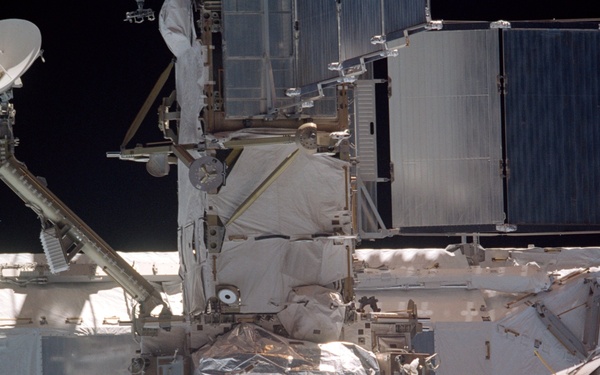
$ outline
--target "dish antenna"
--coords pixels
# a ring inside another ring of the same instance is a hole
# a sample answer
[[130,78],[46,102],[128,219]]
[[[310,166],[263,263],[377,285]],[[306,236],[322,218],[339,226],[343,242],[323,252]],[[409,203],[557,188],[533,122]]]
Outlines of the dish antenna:
[[40,55],[41,41],[41,34],[39,29],[32,23],[28,21],[19,19],[6,19],[0,21],[0,96],[3,100],[8,95],[3,93],[8,91],[13,87],[19,87],[22,85],[20,78]]

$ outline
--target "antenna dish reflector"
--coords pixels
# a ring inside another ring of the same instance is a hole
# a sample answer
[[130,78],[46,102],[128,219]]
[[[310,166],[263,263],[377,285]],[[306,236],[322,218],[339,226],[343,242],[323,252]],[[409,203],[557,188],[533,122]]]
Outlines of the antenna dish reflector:
[[19,79],[26,71],[40,54],[41,42],[41,33],[37,26],[30,22],[25,20],[15,19],[8,19],[4,20],[0,20],[0,93],[7,91],[21,81]]
[[155,177],[162,177],[168,175],[170,168],[168,161],[168,154],[151,154],[147,163],[146,168],[149,174]]

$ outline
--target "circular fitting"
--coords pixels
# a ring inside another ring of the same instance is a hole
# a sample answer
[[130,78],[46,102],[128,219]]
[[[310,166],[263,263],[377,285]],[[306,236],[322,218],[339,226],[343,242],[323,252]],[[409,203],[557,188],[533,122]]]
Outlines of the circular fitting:
[[306,151],[310,152],[314,152],[318,149],[317,138],[317,128],[316,124],[312,123],[305,123],[298,128],[295,135],[295,140],[297,145],[301,147]]
[[223,303],[228,305],[239,302],[238,301],[238,297],[237,293],[233,290],[231,289],[225,288],[218,291],[218,299]]
[[224,166],[222,162],[211,156],[204,156],[193,161],[189,168],[189,178],[192,185],[196,188],[203,191],[208,191],[216,189],[222,185],[224,181]]

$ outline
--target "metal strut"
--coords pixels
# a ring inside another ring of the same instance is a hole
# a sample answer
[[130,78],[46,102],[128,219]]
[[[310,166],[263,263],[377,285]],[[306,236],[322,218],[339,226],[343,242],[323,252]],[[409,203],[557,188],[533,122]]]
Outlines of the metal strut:
[[582,360],[586,359],[588,352],[583,344],[555,314],[551,311],[541,302],[537,302],[531,306],[537,311],[539,317],[543,322],[547,328],[570,353]]
[[[143,319],[149,316],[152,310],[159,305],[163,305],[159,320],[166,322],[171,318],[171,312],[157,290],[122,258],[97,234],[90,228],[58,198],[37,178],[28,171],[24,164],[18,161],[13,155],[0,162],[0,179],[31,208],[35,211],[44,223],[48,223],[57,228],[63,228],[65,232],[61,234],[61,240],[67,238],[71,248],[82,251],[97,264],[112,278],[133,298],[139,303],[139,314],[137,318],[135,330],[139,334],[149,331],[143,329]],[[169,329],[168,325],[161,324],[162,328]]]

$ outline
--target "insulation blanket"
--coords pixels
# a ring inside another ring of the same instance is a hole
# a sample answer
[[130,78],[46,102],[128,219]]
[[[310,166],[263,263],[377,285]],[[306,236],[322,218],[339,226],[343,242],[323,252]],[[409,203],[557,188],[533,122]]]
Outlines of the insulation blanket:
[[207,250],[203,242],[204,234],[203,221],[199,219],[179,229],[179,249],[181,257],[181,274],[183,281],[186,314],[196,314],[204,311],[206,307],[204,289],[214,290],[210,266],[207,262]]
[[[540,319],[534,307],[522,304],[510,315],[499,321],[492,335],[493,355],[499,358],[512,358],[509,363],[498,363],[494,365],[499,369],[494,373],[500,373],[499,368],[503,368],[503,373],[547,373],[547,369],[540,359],[540,357],[555,371],[570,367],[580,362],[578,358],[570,353],[547,328],[546,324]],[[586,277],[598,277],[598,272],[579,276],[563,285],[555,285],[550,292],[542,293],[532,298],[531,302],[541,302],[553,313],[560,316],[561,321],[577,338],[582,339],[585,326],[586,303],[589,293],[589,286],[585,282]],[[537,356],[533,351],[537,351]]]
[[159,14],[159,30],[168,47],[174,55],[178,58],[185,53],[186,49],[190,47],[191,41],[195,39],[196,35],[193,26],[192,3],[185,0],[165,0]]
[[250,239],[246,241],[236,242],[225,242],[221,252],[216,260],[217,274],[217,284],[236,285],[241,291],[241,313],[273,313],[281,311],[292,288],[304,285],[326,285],[346,277],[348,268],[348,251],[345,246],[350,245],[349,240],[338,240],[320,239],[308,241],[291,241],[280,238],[271,238],[260,240]]
[[463,287],[467,289],[483,289],[511,293],[535,293],[546,290],[551,286],[552,280],[545,270],[533,264],[516,267],[489,267],[469,266],[465,256],[457,252],[449,252],[443,249],[390,249],[378,250],[362,249],[355,252],[357,259],[362,262],[365,268],[363,273],[357,273],[358,290],[379,290],[393,288],[397,289],[401,288],[405,289],[417,287],[431,289],[447,287]]
[[[2,272],[0,287],[0,328],[40,328],[43,335],[57,333],[61,335],[110,335],[129,334],[132,329],[128,326],[119,326],[118,321],[129,321],[135,300],[125,294],[123,289],[113,281],[91,281],[104,277],[105,273],[84,254],[77,254],[72,261],[72,269],[62,273],[48,276],[48,282],[44,284],[29,283],[24,287],[16,285],[17,281],[25,283],[35,274],[36,267],[45,267],[46,261],[44,254],[0,254],[0,268]],[[161,293],[172,309],[173,314],[181,314],[183,310],[181,283],[177,275],[179,265],[178,254],[173,252],[137,252],[125,253],[119,252],[125,261],[150,279],[155,278],[156,282],[151,282]]]
[[468,262],[466,257],[459,252],[449,252],[444,249],[437,249],[432,248],[428,249],[359,249],[354,252],[357,259],[365,263],[365,266],[371,268],[385,268],[389,269],[404,268],[422,269],[441,268],[468,268]]
[[[185,0],[168,0],[163,3],[159,18],[159,29],[168,47],[177,58],[175,69],[175,74],[177,101],[180,108],[180,119],[178,129],[178,139],[176,143],[182,144],[199,142],[202,134],[202,128],[199,118],[200,112],[204,105],[204,85],[208,82],[207,49],[197,40],[193,25],[192,3]],[[194,188],[189,181],[187,167],[179,161],[178,166],[179,208],[178,221],[180,227],[190,223],[203,215],[205,207],[204,202],[205,193]],[[195,151],[190,151],[193,157],[198,158],[199,154]]]
[[548,271],[584,267],[596,267],[600,266],[600,248],[555,248],[550,250],[541,248],[534,248],[525,250],[515,250],[510,252],[510,258],[514,260],[516,264],[522,265],[534,262]]
[[358,290],[374,290],[406,288],[418,288],[433,289],[447,287],[462,287],[466,289],[483,289],[511,293],[537,293],[548,289],[552,284],[552,280],[546,272],[535,266],[524,266],[520,267],[498,267],[494,268],[476,267],[470,267],[466,269],[422,269],[402,268],[391,270],[381,270],[367,269],[357,275]]
[[[178,132],[178,142],[182,144],[199,143],[202,133],[202,127],[199,119],[199,115],[203,105],[205,97],[203,93],[204,85],[208,79],[208,72],[204,64],[206,60],[206,48],[197,41],[178,58],[176,65],[176,78],[177,100],[180,107],[180,120]],[[198,218],[203,217],[206,206],[206,193],[193,187],[189,179],[189,169],[179,160],[177,168],[179,197],[178,202],[178,223],[180,227],[192,223]],[[199,158],[202,154],[192,149],[189,153],[195,158]]]
[[[315,234],[332,233],[332,222],[337,214],[343,213],[346,206],[345,176],[344,167],[347,163],[331,157],[320,155],[309,155],[300,151],[290,165],[242,215],[232,223],[228,224],[226,238],[232,236],[255,236],[268,235],[307,236]],[[222,187],[218,195],[209,195],[208,202],[225,223],[246,199],[277,167],[287,156],[297,149],[295,145],[247,146],[240,156],[227,179],[226,185]]]
[[[0,328],[11,328],[18,326],[44,328],[44,332],[52,330],[65,334],[80,335],[130,334],[131,328],[127,326],[119,326],[118,321],[128,321],[133,304],[130,298],[126,296],[122,288],[111,282],[98,282],[96,283],[65,283],[39,286],[33,285],[28,285],[25,291],[22,287],[5,287],[0,289],[0,300],[5,302],[0,305],[0,316],[4,319],[0,324]],[[167,298],[174,314],[182,314],[181,292],[171,295],[163,294],[163,298]]]
[[255,325],[242,323],[224,335],[219,337],[213,345],[203,348],[192,354],[193,362],[196,367],[194,375],[231,373],[308,374],[379,374],[379,369],[375,355],[351,343],[332,342],[325,344],[317,344],[306,341],[292,341],[274,334]]
[[[205,103],[204,86],[208,80],[207,49],[195,38],[191,2],[182,0],[166,0],[161,10],[159,28],[167,45],[176,57],[175,74],[177,101],[179,108],[178,144],[198,143],[202,135],[202,127],[198,116]],[[202,271],[206,269],[205,257],[195,254],[203,255],[206,251],[203,241],[202,223],[198,224],[206,209],[206,193],[193,187],[188,177],[189,169],[182,162],[178,162],[177,167],[179,197],[178,202],[179,249],[181,261],[181,275],[184,280],[186,313],[197,313],[203,310],[205,306]],[[202,154],[191,149],[191,156],[198,159]]]
[[536,302],[542,303],[551,311],[560,317],[561,323],[581,341],[585,327],[585,304],[589,295],[589,286],[585,281],[586,277],[598,278],[598,272],[579,276],[562,285],[554,285],[551,291],[537,294],[514,308],[509,315],[497,322],[462,323],[458,322],[436,322],[435,327],[435,349],[439,354],[442,365],[435,373],[439,375],[463,373],[467,374],[549,374],[548,366],[557,372],[576,365],[581,361],[574,355],[552,334],[531,303]]
[[289,296],[286,308],[277,314],[279,320],[291,337],[302,340],[307,340],[313,342],[322,342],[335,341],[339,340],[344,323],[346,307],[343,302],[340,294],[329,289],[316,285],[297,287],[293,289]]

